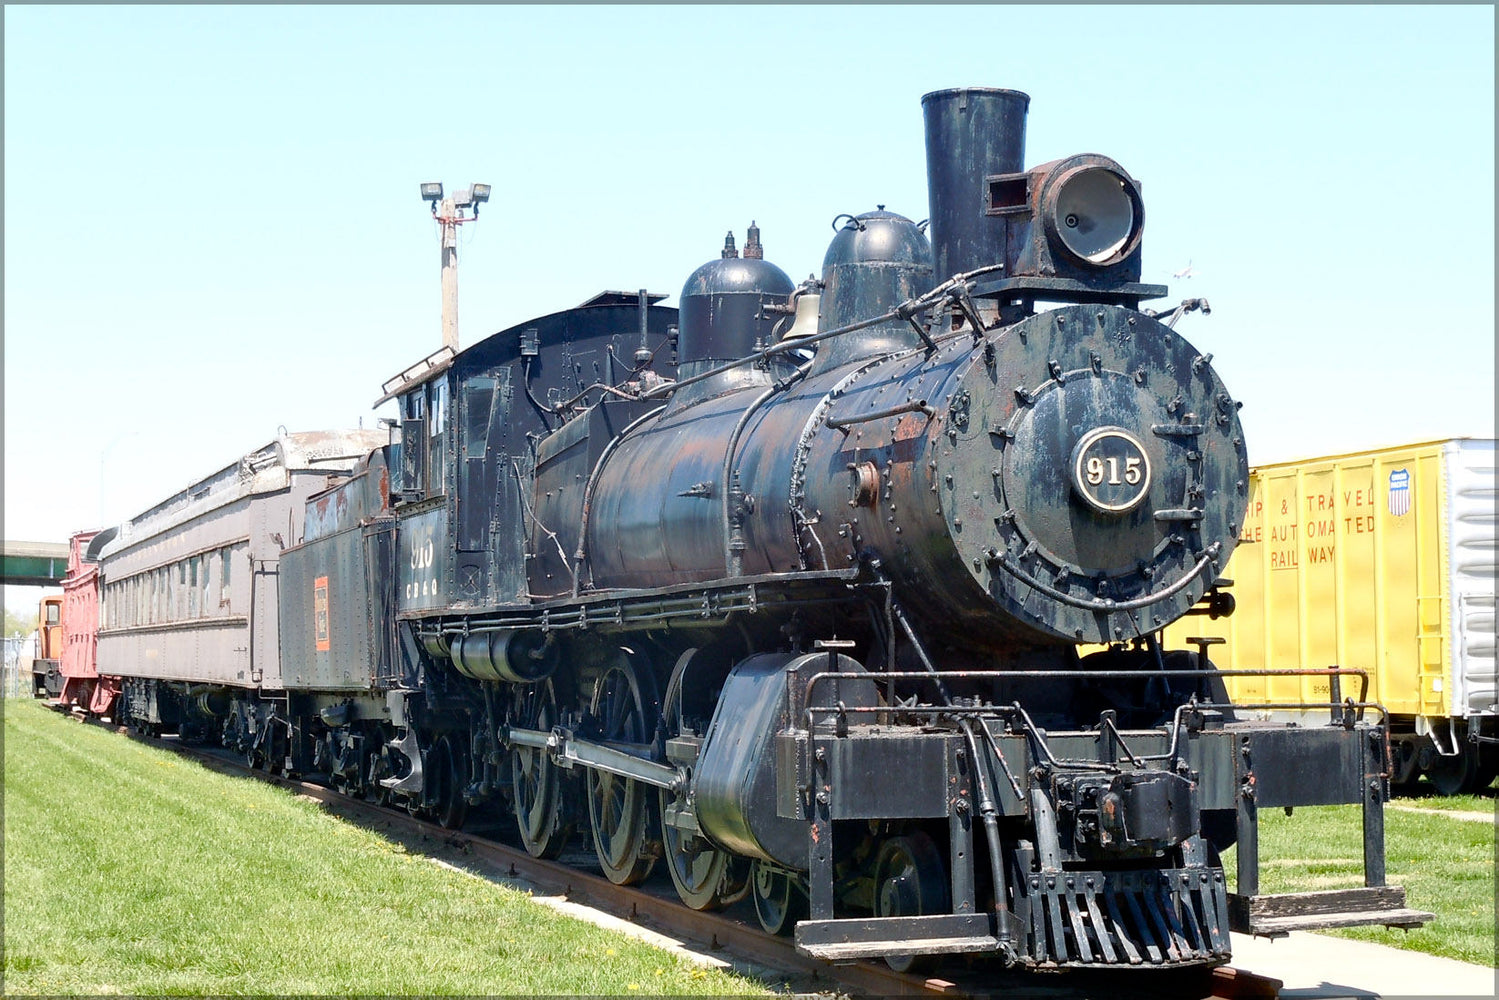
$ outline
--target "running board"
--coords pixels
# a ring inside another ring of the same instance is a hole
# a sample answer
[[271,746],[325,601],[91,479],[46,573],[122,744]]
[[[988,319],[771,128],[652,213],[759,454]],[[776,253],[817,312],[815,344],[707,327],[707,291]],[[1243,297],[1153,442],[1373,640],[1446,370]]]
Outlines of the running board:
[[993,934],[990,914],[939,914],[941,915],[819,920],[802,920],[795,927],[795,941],[798,952],[829,961],[842,961],[914,954],[949,954],[998,952],[1001,946]]
[[1230,924],[1233,931],[1261,936],[1280,936],[1296,930],[1317,930],[1341,927],[1376,925],[1409,928],[1419,927],[1435,918],[1433,913],[1406,908],[1405,889],[1400,885],[1283,894],[1247,896],[1232,893],[1228,895]]

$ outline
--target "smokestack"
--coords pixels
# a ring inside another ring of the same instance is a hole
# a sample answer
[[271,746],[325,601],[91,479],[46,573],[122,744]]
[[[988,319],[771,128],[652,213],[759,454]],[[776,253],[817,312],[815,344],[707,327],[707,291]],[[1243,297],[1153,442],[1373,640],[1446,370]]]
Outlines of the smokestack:
[[930,232],[934,261],[934,279],[940,283],[955,274],[1006,260],[1006,219],[986,214],[988,199],[986,176],[1021,172],[1024,168],[1024,138],[1029,95],[1018,91],[993,88],[961,88],[930,92],[923,97],[929,192]]

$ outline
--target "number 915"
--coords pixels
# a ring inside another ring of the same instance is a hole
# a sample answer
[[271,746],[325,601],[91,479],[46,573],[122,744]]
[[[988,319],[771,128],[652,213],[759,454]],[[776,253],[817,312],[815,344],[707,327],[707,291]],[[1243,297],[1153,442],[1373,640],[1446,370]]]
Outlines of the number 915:
[[1126,458],[1121,478],[1120,461],[1117,457],[1102,458],[1096,457],[1087,458],[1085,466],[1085,476],[1088,483],[1095,486],[1101,485],[1106,482],[1110,485],[1128,484],[1135,485],[1139,483],[1142,477],[1141,460],[1137,455]]

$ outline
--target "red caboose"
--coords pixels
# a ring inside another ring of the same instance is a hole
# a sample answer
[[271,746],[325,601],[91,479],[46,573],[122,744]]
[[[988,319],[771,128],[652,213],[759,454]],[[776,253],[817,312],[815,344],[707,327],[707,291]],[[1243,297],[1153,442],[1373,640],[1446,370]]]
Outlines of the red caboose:
[[62,640],[60,671],[63,677],[63,687],[57,703],[60,707],[95,715],[110,715],[119,687],[117,678],[99,678],[97,673],[96,646],[99,621],[99,574],[97,562],[89,559],[90,543],[100,534],[95,531],[83,531],[71,535],[67,574],[62,583],[63,591]]

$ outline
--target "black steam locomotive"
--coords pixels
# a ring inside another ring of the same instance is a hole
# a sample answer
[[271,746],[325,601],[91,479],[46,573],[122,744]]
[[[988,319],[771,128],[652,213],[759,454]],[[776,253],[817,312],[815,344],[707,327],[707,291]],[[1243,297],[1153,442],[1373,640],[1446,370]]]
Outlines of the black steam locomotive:
[[[662,864],[688,906],[713,909],[749,896],[764,927],[829,960],[881,955],[899,967],[954,953],[992,954],[1025,966],[1186,965],[1224,962],[1231,928],[1271,933],[1308,925],[1422,922],[1382,876],[1386,736],[1333,674],[1325,728],[1237,720],[1207,650],[1163,650],[1160,630],[1185,614],[1229,611],[1221,577],[1245,513],[1248,467],[1237,407],[1206,356],[1172,330],[1177,318],[1140,309],[1167,289],[1141,282],[1142,189],[1115,160],[1088,153],[1024,169],[1026,94],[962,88],[924,96],[931,228],[882,209],[839,220],[819,278],[796,284],[764,257],[757,228],[689,276],[675,310],[652,294],[611,292],[415,364],[383,387],[400,408],[389,441],[307,505],[301,538],[280,552],[275,579],[283,687],[136,685],[124,711],[212,733],[259,761],[282,764],[457,826],[480,803],[510,811],[530,852],[553,857],[584,830],[611,880],[637,883]],[[1363,803],[1367,889],[1267,897],[1257,892],[1257,809],[1336,802]],[[1237,843],[1239,892],[1228,893],[1219,854]]]

